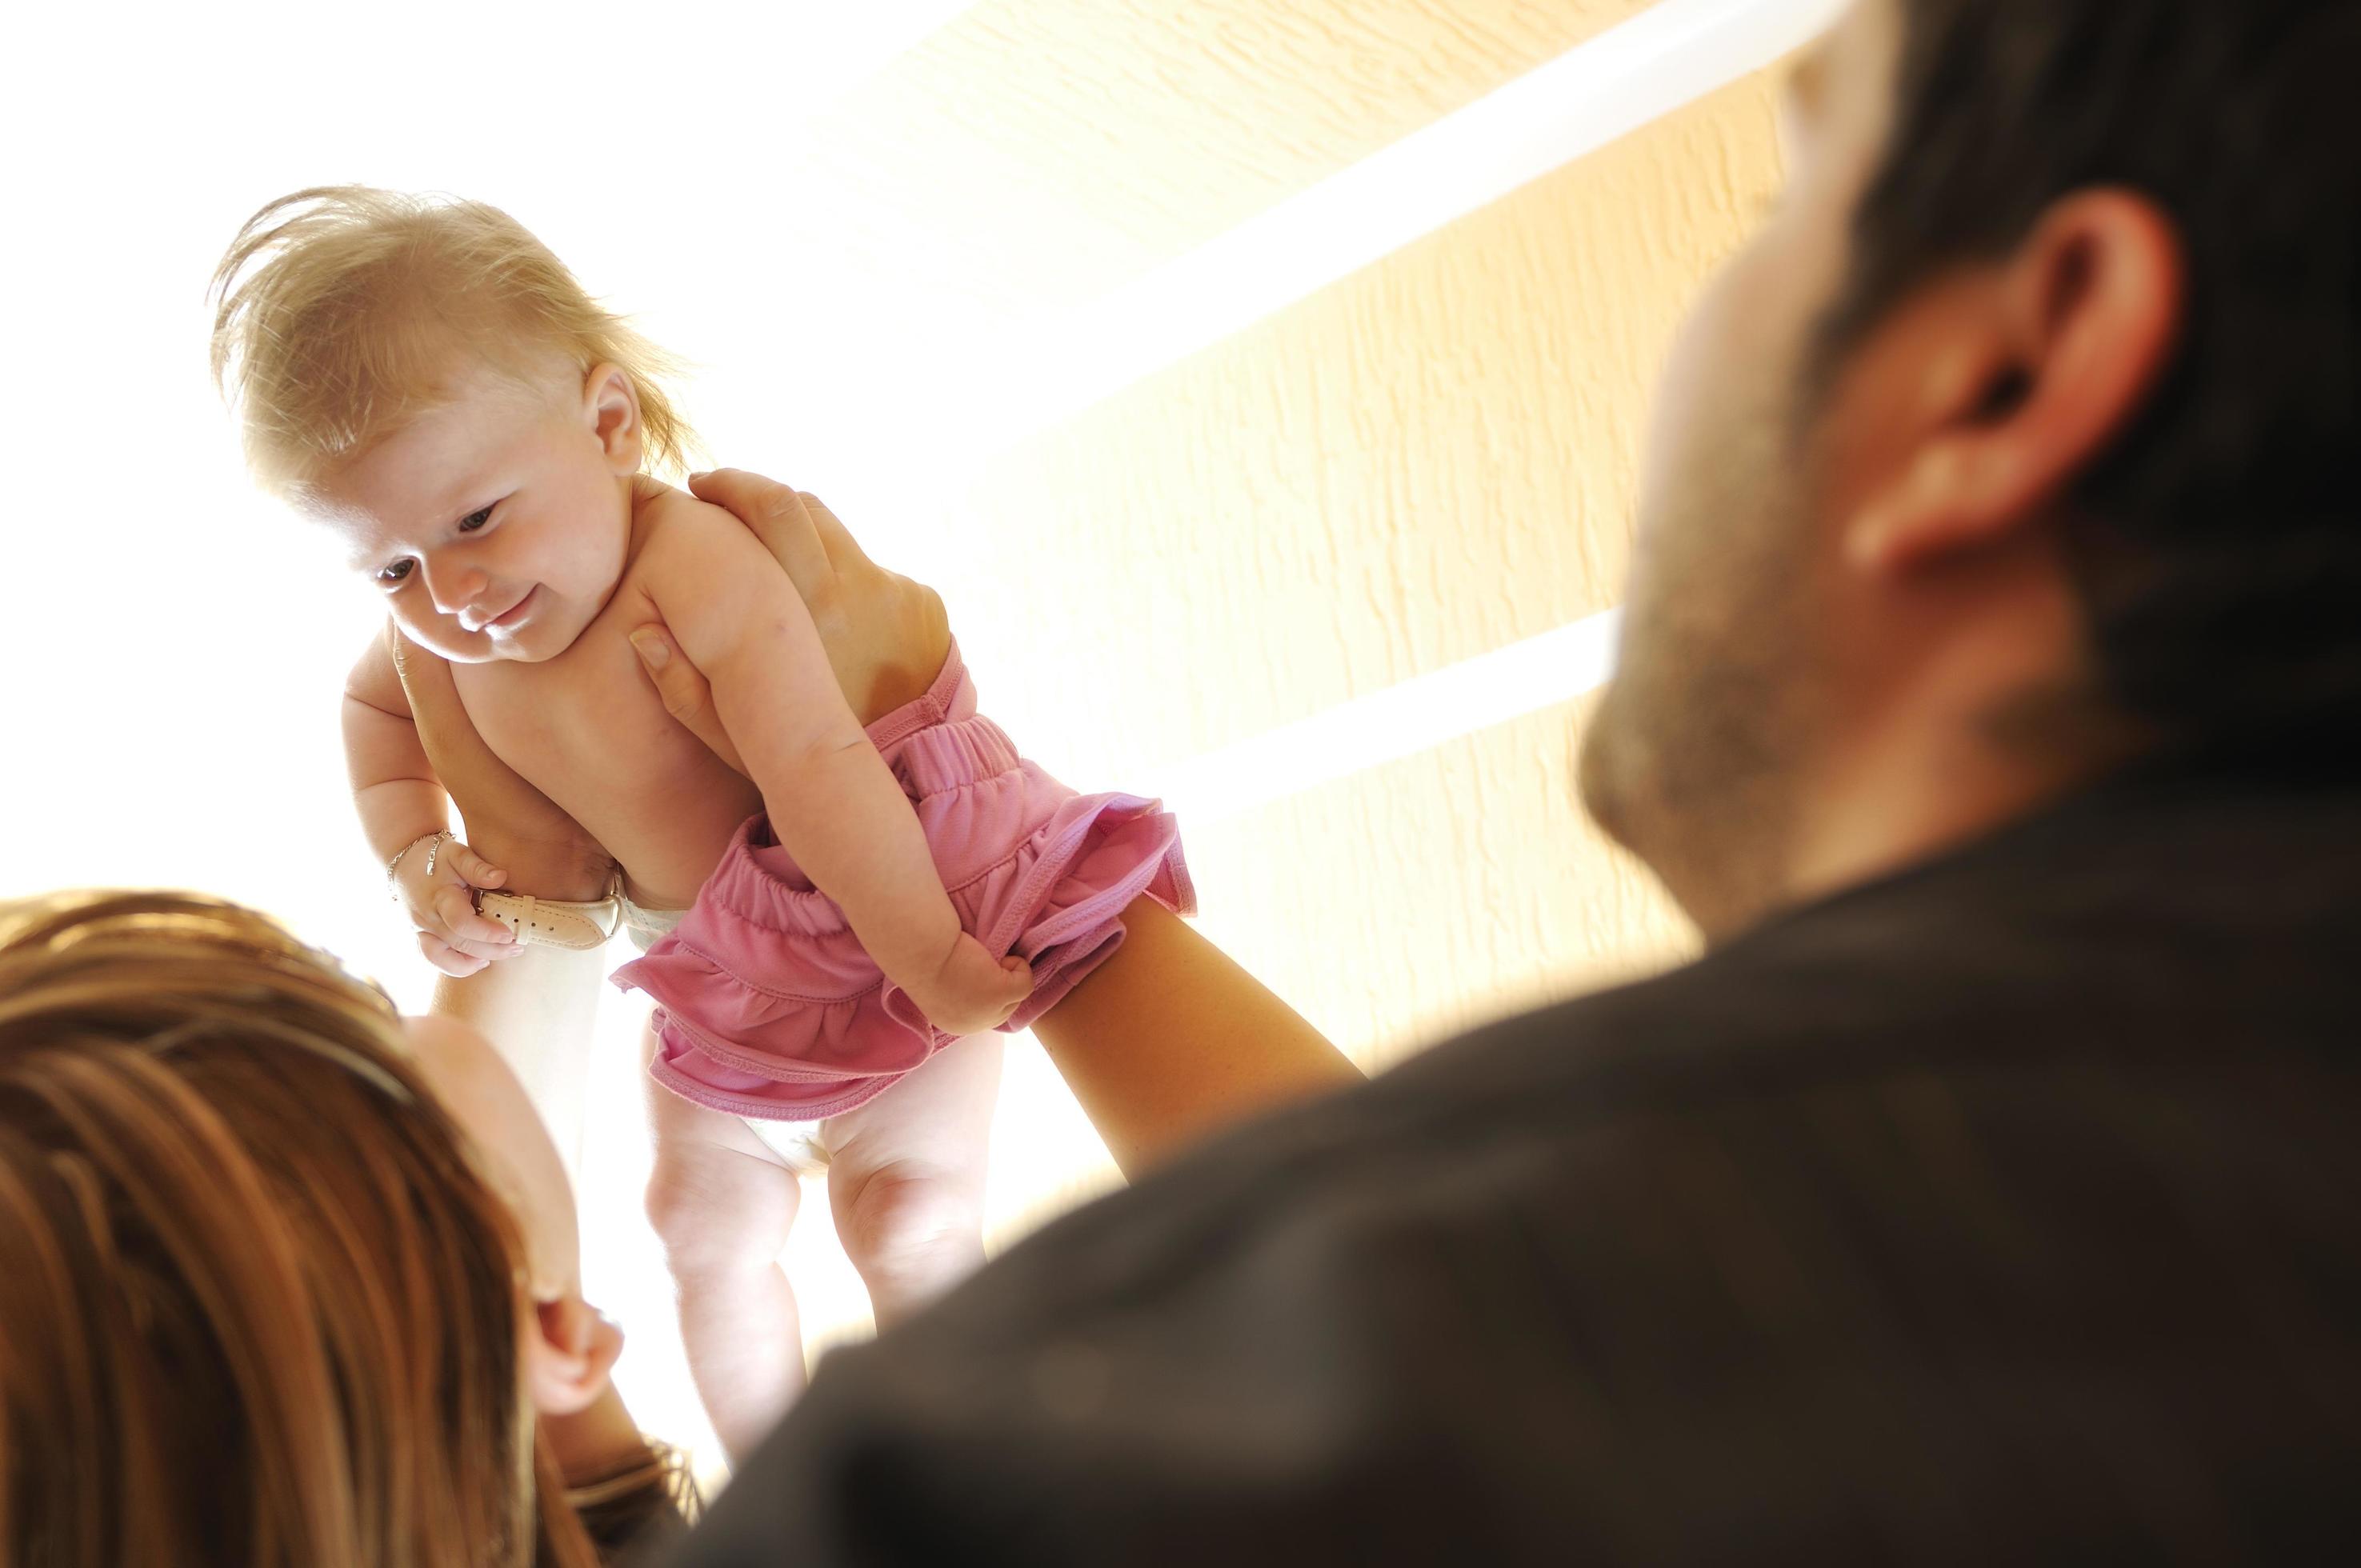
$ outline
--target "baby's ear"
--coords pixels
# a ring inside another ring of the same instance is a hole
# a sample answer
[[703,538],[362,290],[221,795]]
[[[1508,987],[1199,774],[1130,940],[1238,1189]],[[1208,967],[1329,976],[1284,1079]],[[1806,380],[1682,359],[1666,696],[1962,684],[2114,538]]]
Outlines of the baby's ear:
[[609,361],[594,366],[584,379],[583,408],[586,422],[598,440],[611,470],[620,475],[638,473],[643,457],[643,433],[636,388],[628,372]]
[[571,1291],[555,1299],[535,1303],[534,1321],[525,1336],[528,1384],[536,1409],[544,1416],[571,1416],[590,1406],[604,1391],[623,1343],[622,1331]]

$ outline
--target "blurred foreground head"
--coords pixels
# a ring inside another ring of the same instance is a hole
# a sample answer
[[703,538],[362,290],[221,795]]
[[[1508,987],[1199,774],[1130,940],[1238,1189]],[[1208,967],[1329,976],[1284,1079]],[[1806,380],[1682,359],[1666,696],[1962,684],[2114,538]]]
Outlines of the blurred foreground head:
[[388,1000],[258,914],[198,896],[165,894],[70,894],[0,905],[0,1562],[71,1568],[106,1564],[588,1563],[597,1560],[537,1440],[522,1338],[533,1310],[517,1221],[420,1072]]
[[2361,56],[2361,5],[2350,0],[1861,0],[1790,81],[1785,198],[1692,317],[1658,401],[1620,669],[1586,741],[1585,797],[1603,824],[1648,860],[1709,930],[1737,927],[1789,900],[1827,801],[1875,799],[1906,742],[1933,788],[2045,778],[2061,785],[2157,748],[2334,742],[2361,715],[2361,546],[2348,468],[2361,428],[2361,156],[2345,105]]

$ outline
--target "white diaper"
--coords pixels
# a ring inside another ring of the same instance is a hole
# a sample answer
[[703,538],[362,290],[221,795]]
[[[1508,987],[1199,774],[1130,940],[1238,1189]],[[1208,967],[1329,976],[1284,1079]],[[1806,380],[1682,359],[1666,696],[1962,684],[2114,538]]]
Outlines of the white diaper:
[[618,924],[642,954],[647,952],[657,940],[675,928],[687,913],[686,909],[651,909],[637,905],[623,892],[619,880],[610,895],[616,908]]
[[[829,1154],[820,1135],[821,1123],[741,1118],[761,1142],[779,1157],[790,1170],[799,1177],[821,1175],[829,1168]],[[634,903],[620,890],[620,880],[612,894],[619,924],[642,953],[678,925],[688,911],[682,909],[648,909]]]
[[[628,896],[619,872],[603,899],[584,902],[544,900],[530,895],[487,891],[478,895],[479,912],[506,925],[526,944],[585,950],[602,947],[619,932],[625,933],[643,954],[677,926],[687,913],[686,909],[653,909],[638,905]],[[744,1119],[748,1126],[796,1176],[816,1175],[826,1172],[830,1159],[818,1123]]]
[[822,1123],[744,1118],[746,1126],[798,1177],[824,1175],[829,1167],[830,1157],[821,1135]]

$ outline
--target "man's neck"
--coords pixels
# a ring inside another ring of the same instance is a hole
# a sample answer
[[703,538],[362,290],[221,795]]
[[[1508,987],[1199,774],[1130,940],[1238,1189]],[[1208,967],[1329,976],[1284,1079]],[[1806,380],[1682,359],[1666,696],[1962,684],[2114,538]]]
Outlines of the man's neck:
[[2014,735],[1983,721],[1917,725],[1876,735],[1834,761],[1796,816],[1793,848],[1776,902],[1755,909],[1746,924],[1898,872],[1988,836],[2103,779],[2147,751],[2148,738],[2086,714],[2070,734]]

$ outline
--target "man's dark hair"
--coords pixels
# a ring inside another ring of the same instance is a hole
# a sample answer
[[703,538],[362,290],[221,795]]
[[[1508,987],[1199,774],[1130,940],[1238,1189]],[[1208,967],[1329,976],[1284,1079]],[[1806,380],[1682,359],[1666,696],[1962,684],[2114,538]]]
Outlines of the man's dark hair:
[[2353,497],[2361,445],[2361,0],[1902,0],[1907,22],[1892,137],[1854,221],[1852,273],[1823,331],[1823,365],[1848,349],[1909,291],[1954,266],[1999,258],[2025,239],[2049,204],[2082,187],[2136,187],[2171,214],[2184,244],[2191,282],[2184,339],[2154,401],[2070,495],[2065,535],[2110,702],[2183,740],[2228,739],[2361,721],[2361,521]]

